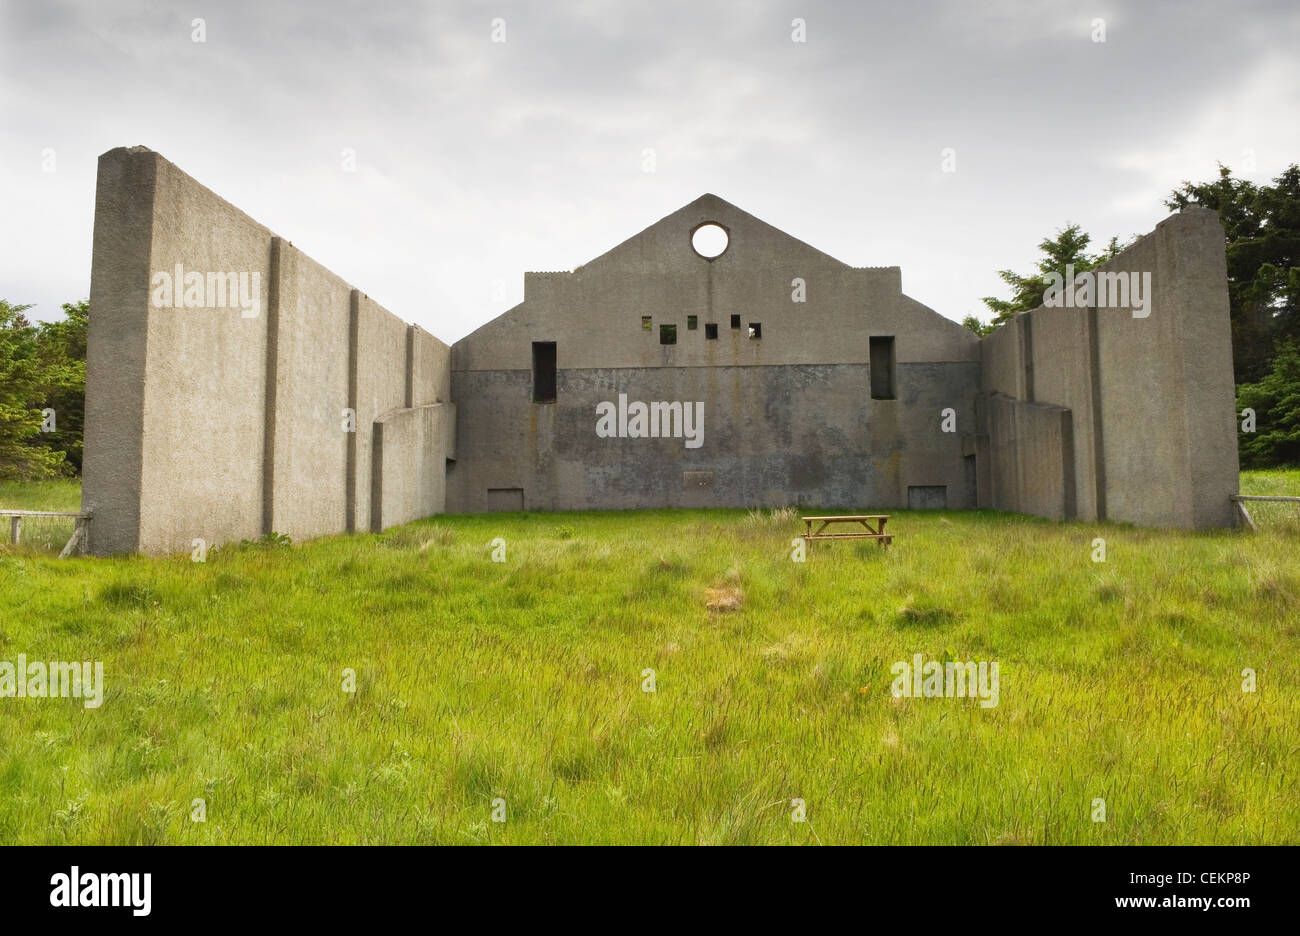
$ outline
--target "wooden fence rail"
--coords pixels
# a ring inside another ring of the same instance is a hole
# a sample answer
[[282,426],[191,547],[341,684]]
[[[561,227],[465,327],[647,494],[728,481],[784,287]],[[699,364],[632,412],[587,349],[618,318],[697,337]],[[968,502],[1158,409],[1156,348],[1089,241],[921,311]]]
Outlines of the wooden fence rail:
[[22,522],[24,518],[71,518],[75,520],[73,533],[60,553],[58,558],[67,558],[79,548],[85,549],[88,524],[92,515],[88,513],[76,513],[41,511],[0,509],[0,517],[8,517],[10,521],[10,544],[16,545],[20,544]]
[[1239,495],[1229,497],[1235,504],[1242,520],[1252,532],[1256,531],[1256,526],[1244,502],[1250,501],[1259,502],[1271,502],[1294,503],[1298,505],[1297,509],[1300,510],[1300,496],[1268,495]]

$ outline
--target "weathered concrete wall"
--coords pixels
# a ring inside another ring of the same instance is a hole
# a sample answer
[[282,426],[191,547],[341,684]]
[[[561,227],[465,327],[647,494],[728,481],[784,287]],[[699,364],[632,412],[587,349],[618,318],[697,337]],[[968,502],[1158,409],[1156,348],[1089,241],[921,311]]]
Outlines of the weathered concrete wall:
[[330,534],[346,528],[348,446],[353,435],[344,431],[345,408],[349,406],[350,285],[288,244],[279,239],[279,293],[274,384],[274,441],[269,484],[273,496],[268,529],[300,538]]
[[[1101,270],[1153,274],[1152,314],[1135,319],[1128,307],[1043,308],[1023,315],[983,340],[903,294],[898,268],[851,268],[714,196],[704,196],[571,273],[527,273],[524,302],[450,348],[396,317],[148,149],[114,149],[100,158],[92,281],[83,508],[92,512],[91,550],[166,552],[280,531],[298,539],[346,530],[378,529],[442,510],[630,508],[672,506],[998,507],[1058,518],[1108,518],[1150,525],[1201,527],[1232,524],[1228,496],[1236,491],[1237,460],[1223,234],[1213,213],[1195,208],[1170,218]],[[597,431],[603,405],[617,406],[635,403],[691,406],[701,435],[608,437]],[[153,300],[156,273],[199,272],[199,307]],[[534,402],[533,342],[555,343],[555,401]],[[247,308],[205,295],[208,274],[231,273],[248,281]],[[728,250],[710,261],[694,252],[690,234],[708,221],[728,229]],[[891,393],[873,398],[885,374],[892,375]],[[664,325],[676,327],[675,343],[660,342]],[[891,357],[872,339],[892,338]]]
[[[441,510],[441,467],[451,440],[440,416],[431,430],[401,421],[385,437],[395,454],[419,445],[436,467],[417,474],[391,473],[377,486],[371,480],[373,423],[392,411],[449,398],[450,348],[401,321],[147,148],[114,149],[100,157],[91,299],[95,312],[88,347],[86,452],[82,508],[93,513],[90,548],[97,553],[189,551],[194,538],[212,545],[277,531],[299,539],[371,526],[371,501],[395,505],[393,513],[411,519],[411,511],[429,504]],[[173,274],[201,273],[196,308],[158,301],[158,273]],[[207,273],[243,274],[251,303],[209,292]]]
[[1022,352],[1023,341],[1021,324],[1022,318],[1017,317],[981,340],[983,389],[985,393],[1002,393],[1017,400],[1026,396],[1024,362]]
[[1154,300],[1149,318],[1136,319],[1124,309],[1098,309],[1100,406],[1104,451],[1106,505],[1109,518],[1138,524],[1200,528],[1233,525],[1234,517],[1228,496],[1238,493],[1239,468],[1236,444],[1235,407],[1224,233],[1215,212],[1197,207],[1176,214],[1104,268],[1110,270],[1153,270]]
[[[112,216],[96,229],[95,267],[106,266],[113,272],[97,277],[93,267],[91,304],[106,329],[92,324],[88,349],[87,398],[97,401],[87,411],[87,471],[83,481],[83,509],[93,512],[90,548],[100,551],[188,552],[195,537],[210,543],[261,535],[262,510],[262,454],[264,439],[266,329],[271,233],[149,150],[114,150],[101,158],[97,197],[112,205],[130,199],[133,211],[150,214],[148,249],[116,254],[110,245],[117,241]],[[172,307],[184,300],[185,274],[204,273],[199,302],[206,304],[206,272],[245,272],[251,290],[253,273],[259,279],[250,316],[239,307]],[[104,437],[129,438],[140,451],[138,484],[120,485],[116,469],[103,467],[118,445],[99,446]],[[125,342],[132,345],[127,361],[143,355],[143,370],[123,373],[115,356]],[[155,272],[174,278],[180,264],[182,281],[171,283],[170,298],[151,286]],[[154,185],[121,190],[124,179],[151,177]],[[139,516],[133,529],[118,518]],[[112,409],[97,405],[104,398],[114,400]]]
[[417,326],[412,326],[408,333],[411,344],[411,366],[408,373],[408,391],[407,407],[451,401],[451,369],[449,347]]
[[[356,395],[355,406],[358,430],[354,437],[356,447],[355,470],[357,496],[354,500],[354,512],[349,530],[364,531],[372,528],[370,514],[371,502],[380,496],[374,485],[372,473],[372,434],[360,428],[372,426],[383,414],[406,407],[407,325],[364,295],[358,299],[356,340]],[[362,492],[371,492],[368,498]]]
[[131,158],[126,150],[115,150],[99,160],[94,227],[90,302],[95,310],[88,333],[84,441],[82,510],[96,512],[91,525],[89,548],[116,551],[136,549],[140,540],[141,481],[143,472],[144,398],[154,196],[159,164],[151,158]]
[[[489,510],[489,491],[521,491],[526,509],[784,505],[903,506],[909,485],[944,485],[952,508],[975,505],[961,457],[962,434],[973,431],[979,376],[979,344],[970,332],[902,294],[898,268],[852,269],[714,196],[706,195],[572,273],[527,274],[524,302],[454,345],[452,391],[459,412],[457,462],[448,477],[448,510]],[[601,438],[596,433],[598,403],[617,402],[621,393],[630,401],[704,403],[704,442],[688,449],[681,438]],[[875,334],[895,337],[896,399],[871,399],[869,339]],[[532,342],[556,342],[558,377],[555,403],[533,403]],[[727,251],[710,262],[692,250],[691,232],[706,221],[722,225],[731,235]],[[941,431],[943,409],[954,409],[956,432]],[[676,344],[661,344],[660,325],[676,326]],[[761,338],[749,338],[750,323],[761,324]],[[807,301],[794,302],[799,278]],[[717,325],[717,339],[706,338],[708,325]]]
[[1013,399],[1001,394],[993,394],[988,401],[988,431],[994,477],[1000,480],[994,489],[992,505],[995,509],[1028,513],[1060,520],[1073,516],[1073,456],[1071,411],[1062,407]]
[[[1050,403],[1070,410],[1073,444],[1071,471],[1060,472],[1047,460],[995,455],[999,442],[992,429],[1003,410],[993,404],[983,407],[993,455],[991,500],[994,506],[1014,502],[1023,483],[1007,468],[1011,462],[1038,473],[1034,483],[1042,489],[1069,483],[1059,499],[1083,519],[1108,519],[1148,526],[1199,528],[1233,525],[1230,495],[1237,493],[1238,473],[1224,234],[1214,211],[1192,207],[1172,216],[1099,269],[1098,273],[1150,274],[1149,314],[1134,317],[1134,306],[1094,302],[1082,308],[1040,308],[1020,316],[982,341],[985,394],[999,393],[1028,402]],[[1013,444],[1031,449],[1054,448],[1054,427],[1042,425],[1049,438],[1039,440],[1019,433]]]
[[[270,261],[269,232],[168,163],[160,160],[155,193],[151,261],[153,271],[198,271],[245,272],[258,274],[254,314],[246,316],[241,308],[197,309],[148,307],[140,548],[144,552],[187,550],[194,536],[212,543],[258,533],[261,520],[261,464],[257,456],[262,450],[265,397],[266,312]],[[193,517],[201,518],[202,531],[195,531]],[[220,445],[204,444],[207,439],[220,440]]]
[[[1033,366],[1029,374],[1032,386],[1027,398],[1034,401],[1044,401],[1065,409],[1073,442],[1065,472],[1058,472],[1054,465],[1044,465],[1039,484],[1068,485],[1060,493],[1060,501],[1069,507],[1062,517],[1095,520],[1099,515],[1096,487],[1085,480],[1095,475],[1097,439],[1093,422],[1090,329],[1091,312],[1068,308],[1040,308],[1030,316],[1021,317],[1018,321],[1031,349]],[[1048,430],[1056,434],[1055,425]]]
[[449,428],[455,425],[455,404],[439,403],[395,410],[379,417],[374,423],[372,455],[372,477],[379,481],[373,485],[374,499],[370,509],[371,530],[377,531],[444,511],[446,482],[446,440]]

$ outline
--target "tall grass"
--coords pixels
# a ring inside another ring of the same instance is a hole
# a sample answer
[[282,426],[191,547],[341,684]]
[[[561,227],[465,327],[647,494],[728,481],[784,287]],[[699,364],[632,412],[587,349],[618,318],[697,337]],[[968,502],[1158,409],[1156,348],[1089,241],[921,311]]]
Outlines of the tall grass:
[[[1300,467],[1246,471],[1242,473],[1240,488],[1241,494],[1279,496],[1300,496]],[[1247,502],[1246,507],[1257,527],[1261,526],[1295,536],[1300,534],[1300,504],[1285,502]]]
[[80,481],[75,479],[60,480],[32,482],[0,481],[0,508],[68,512],[80,512]]
[[[298,546],[219,548],[200,564],[183,557],[57,560],[27,551],[0,555],[0,659],[103,660],[107,690],[98,710],[73,699],[0,699],[0,841],[36,843],[1037,843],[1300,843],[1300,744],[1300,560],[1292,538],[1274,532],[1193,534],[1044,521],[990,513],[895,512],[889,550],[865,542],[815,543],[803,564],[790,559],[799,516],[697,511],[442,516],[377,535],[329,538]],[[1000,662],[1000,704],[984,709],[976,699],[892,697],[890,666],[915,655]],[[1106,562],[1092,562],[1095,538],[1106,539]],[[1254,670],[1257,692],[1242,692],[1244,669]],[[505,540],[505,562],[492,562],[494,539]],[[794,800],[803,800],[807,822],[793,822]]]
[[[34,482],[0,481],[0,508],[10,509],[75,513],[80,512],[80,482],[74,478],[50,481]],[[21,551],[60,552],[72,534],[75,523],[73,518],[25,517],[21,519],[20,540]],[[0,518],[0,552],[15,552],[9,547],[11,531],[9,518]]]

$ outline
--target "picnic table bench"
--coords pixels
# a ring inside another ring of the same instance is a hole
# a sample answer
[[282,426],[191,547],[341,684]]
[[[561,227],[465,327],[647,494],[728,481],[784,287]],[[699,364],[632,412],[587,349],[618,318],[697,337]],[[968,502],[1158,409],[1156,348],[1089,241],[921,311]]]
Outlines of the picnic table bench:
[[[842,516],[823,516],[801,517],[805,524],[804,539],[809,542],[817,540],[859,539],[875,539],[884,547],[892,543],[892,535],[886,533],[884,528],[890,515],[844,515]],[[849,532],[825,532],[832,524],[858,524],[860,528],[850,526]],[[814,523],[821,524],[814,529]]]

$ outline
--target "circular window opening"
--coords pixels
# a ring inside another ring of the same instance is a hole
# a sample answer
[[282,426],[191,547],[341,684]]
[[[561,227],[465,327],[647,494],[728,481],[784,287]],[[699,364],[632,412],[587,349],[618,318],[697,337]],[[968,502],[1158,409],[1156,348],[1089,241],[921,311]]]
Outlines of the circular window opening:
[[696,228],[692,235],[692,245],[695,251],[701,256],[708,259],[713,259],[721,255],[727,248],[729,241],[729,236],[726,230],[718,224],[708,223]]

